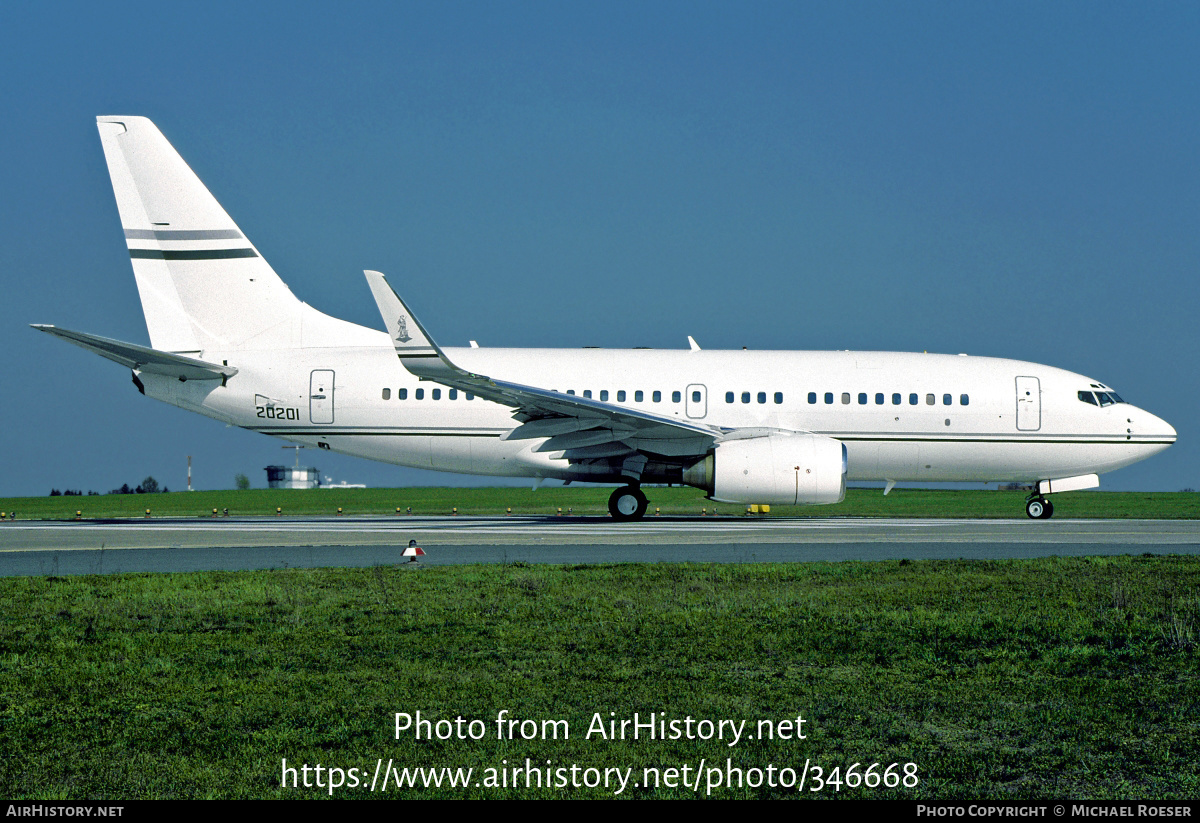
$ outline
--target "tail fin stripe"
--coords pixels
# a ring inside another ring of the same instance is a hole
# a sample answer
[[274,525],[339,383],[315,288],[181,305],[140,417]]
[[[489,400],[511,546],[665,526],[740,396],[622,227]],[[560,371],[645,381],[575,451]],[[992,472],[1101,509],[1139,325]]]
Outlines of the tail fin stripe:
[[130,249],[130,255],[132,259],[183,260],[209,260],[258,257],[258,253],[251,249],[184,250]]
[[125,229],[125,235],[126,239],[151,240],[197,240],[246,239],[240,231],[231,229],[211,230],[163,230]]

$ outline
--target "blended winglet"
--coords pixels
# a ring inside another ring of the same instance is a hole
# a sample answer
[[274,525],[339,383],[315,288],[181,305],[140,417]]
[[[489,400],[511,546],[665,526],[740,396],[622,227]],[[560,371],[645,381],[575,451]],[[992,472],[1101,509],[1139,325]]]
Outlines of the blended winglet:
[[367,283],[383,318],[383,322],[399,357],[440,357],[442,352],[421,324],[388,283],[386,278],[379,271],[363,271],[367,279]]
[[369,270],[363,271],[382,317],[389,336],[402,363],[409,371],[422,377],[438,378],[451,374],[465,374],[450,362],[422,325],[387,282],[386,277],[380,272]]

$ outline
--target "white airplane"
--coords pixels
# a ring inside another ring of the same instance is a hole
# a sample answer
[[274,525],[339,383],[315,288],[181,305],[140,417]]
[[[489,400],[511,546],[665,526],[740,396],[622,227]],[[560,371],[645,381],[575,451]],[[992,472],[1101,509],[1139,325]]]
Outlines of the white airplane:
[[1099,486],[1098,475],[1152,456],[1174,443],[1177,432],[1163,420],[1124,401],[1104,383],[1056,368],[1006,359],[919,353],[750,351],[703,351],[690,337],[688,350],[441,348],[377,271],[365,274],[388,331],[381,332],[327,316],[297,299],[151,121],[142,117],[104,116],[97,121],[149,333],[151,348],[45,325],[33,326],[133,369],[133,382],[143,394],[230,424],[320,448],[405,466],[473,474],[619,483],[608,504],[614,519],[640,519],[648,507],[642,484],[687,484],[704,489],[712,500],[742,503],[827,504],[842,501],[847,480],[887,482],[886,493],[899,481],[1014,481],[1033,485],[1025,510],[1034,519],[1052,515],[1051,493]]

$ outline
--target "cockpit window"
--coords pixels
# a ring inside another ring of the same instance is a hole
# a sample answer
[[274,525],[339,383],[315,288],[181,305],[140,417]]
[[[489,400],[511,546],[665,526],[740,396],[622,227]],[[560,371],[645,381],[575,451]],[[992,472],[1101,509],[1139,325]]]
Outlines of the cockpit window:
[[1104,407],[1124,402],[1116,393],[1111,391],[1081,391],[1077,392],[1078,399],[1083,402],[1102,407]]

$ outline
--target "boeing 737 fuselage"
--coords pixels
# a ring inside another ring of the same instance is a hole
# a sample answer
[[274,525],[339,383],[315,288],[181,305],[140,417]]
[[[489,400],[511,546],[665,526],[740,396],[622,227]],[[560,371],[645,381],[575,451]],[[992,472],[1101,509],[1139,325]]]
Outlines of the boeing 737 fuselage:
[[133,381],[144,394],[227,423],[324,449],[411,467],[484,475],[618,483],[609,505],[616,519],[636,519],[647,509],[643,483],[684,483],[704,489],[713,500],[744,503],[823,504],[843,500],[846,481],[1015,481],[1033,486],[1025,507],[1030,518],[1051,516],[1050,493],[1098,486],[1098,475],[1155,455],[1176,441],[1175,429],[1152,414],[1125,402],[1103,382],[1059,369],[1020,361],[961,355],[865,352],[726,351],[663,350],[440,348],[378,272],[365,272],[387,332],[331,318],[297,300],[152,123],[139,117],[100,117],[98,123],[151,340],[150,348],[49,326],[35,326],[133,369]]

